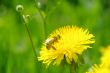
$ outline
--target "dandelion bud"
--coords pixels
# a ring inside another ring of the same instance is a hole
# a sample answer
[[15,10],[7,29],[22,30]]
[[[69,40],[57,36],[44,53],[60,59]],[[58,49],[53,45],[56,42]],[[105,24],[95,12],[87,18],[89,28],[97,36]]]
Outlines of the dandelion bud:
[[23,18],[26,24],[27,23],[29,22],[30,15],[23,15]]
[[22,12],[24,8],[23,5],[17,5],[16,7],[16,11],[21,12]]

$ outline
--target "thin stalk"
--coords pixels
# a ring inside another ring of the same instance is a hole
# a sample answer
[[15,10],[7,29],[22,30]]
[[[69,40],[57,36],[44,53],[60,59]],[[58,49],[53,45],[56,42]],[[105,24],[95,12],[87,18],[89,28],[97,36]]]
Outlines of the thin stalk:
[[43,20],[43,25],[44,23],[43,27],[44,31],[44,39],[46,39],[46,26],[47,28],[46,24],[47,26],[46,20],[47,16],[44,17],[44,16],[41,11],[41,10],[36,3],[38,2],[35,0],[34,0],[35,2],[35,6],[38,10]]
[[37,57],[36,52],[32,38],[31,33],[29,29],[27,24],[29,24],[29,21],[26,21],[26,19],[25,14],[24,16],[22,12],[21,14],[22,18],[24,22],[24,24],[28,34],[32,47],[32,49],[34,53],[35,57]]
[[40,9],[36,3],[38,2],[35,0],[34,0],[35,2],[35,6],[38,10],[43,20],[44,20],[44,17]]
[[70,73],[77,73],[77,63],[76,63],[73,61],[72,60],[70,67]]
[[36,51],[34,46],[31,34],[31,32],[30,32],[27,24],[29,24],[29,20],[28,19],[29,15],[26,15],[26,17],[23,13],[23,9],[24,9],[22,5],[18,5],[16,8],[16,9],[20,14],[20,15],[22,18],[25,26],[30,40],[32,47],[32,48],[34,52],[35,57],[38,57],[36,55]]
[[[43,15],[41,11],[41,10],[36,3],[37,3],[37,0],[34,0],[35,4],[35,6],[38,10],[43,20],[44,24],[43,26],[44,30],[44,37],[45,35],[44,39],[46,39],[47,35],[46,36],[47,32],[46,34],[47,22],[46,21],[49,15],[51,15],[52,13],[53,12],[54,12],[56,8],[60,5],[62,4],[58,4],[47,14],[50,14],[47,16],[46,14],[45,17]],[[63,0],[60,0],[61,3]],[[47,6],[46,9],[48,8]],[[48,5],[48,4],[47,3],[47,5]]]
[[36,55],[36,51],[34,45],[31,34],[31,32],[30,32],[26,22],[24,24],[26,28],[28,34],[32,47],[35,57],[38,57]]

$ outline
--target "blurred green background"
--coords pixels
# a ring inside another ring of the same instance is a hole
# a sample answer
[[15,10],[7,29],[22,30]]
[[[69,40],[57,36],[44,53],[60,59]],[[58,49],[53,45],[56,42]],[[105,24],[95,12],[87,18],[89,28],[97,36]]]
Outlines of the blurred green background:
[[40,48],[43,42],[50,33],[54,30],[62,26],[69,25],[73,25],[78,26],[89,29],[89,31],[95,35],[96,43],[90,46],[93,46],[93,48],[86,51],[84,53],[85,64],[80,65],[78,71],[78,73],[83,73],[88,70],[88,69],[92,64],[101,62],[99,61],[101,55],[100,52],[100,48],[106,46],[110,44],[110,0],[35,0],[37,1],[31,0],[0,0],[0,73],[69,73],[69,65],[61,66],[54,66],[50,65],[49,69],[48,67],[47,69],[45,65],[38,61],[33,52],[31,43],[22,18],[18,12],[16,10],[16,6],[20,4],[24,5],[24,10],[23,12],[25,15],[29,14],[30,16],[29,22],[28,26],[33,40],[34,46],[36,50],[36,54],[38,57],[40,49]]

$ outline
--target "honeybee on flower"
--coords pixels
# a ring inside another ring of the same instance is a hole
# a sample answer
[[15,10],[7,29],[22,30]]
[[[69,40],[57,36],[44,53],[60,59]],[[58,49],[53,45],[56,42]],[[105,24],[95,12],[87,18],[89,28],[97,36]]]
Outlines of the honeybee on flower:
[[45,42],[45,45],[47,49],[53,48],[55,51],[56,49],[53,45],[56,41],[57,43],[60,38],[60,35],[55,35],[57,36],[53,36],[52,38],[48,38]]
[[87,29],[86,30],[82,28],[75,26],[64,26],[66,27],[62,27],[58,29],[51,34],[50,35],[42,47],[40,52],[40,56],[38,58],[39,61],[43,61],[43,63],[47,64],[47,66],[51,63],[59,65],[61,62],[61,61],[65,59],[67,63],[71,63],[73,61],[76,63],[78,59],[78,55],[81,55],[85,49],[86,50],[88,48],[92,48],[88,45],[93,43],[96,41],[93,39],[94,37],[92,33],[91,35]]

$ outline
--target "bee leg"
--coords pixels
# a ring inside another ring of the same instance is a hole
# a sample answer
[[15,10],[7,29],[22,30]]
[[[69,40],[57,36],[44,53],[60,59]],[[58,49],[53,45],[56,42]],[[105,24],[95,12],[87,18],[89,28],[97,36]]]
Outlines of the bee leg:
[[50,46],[55,50],[57,49],[53,46]]
[[49,51],[50,47],[49,44],[48,46],[47,44],[46,47]]

